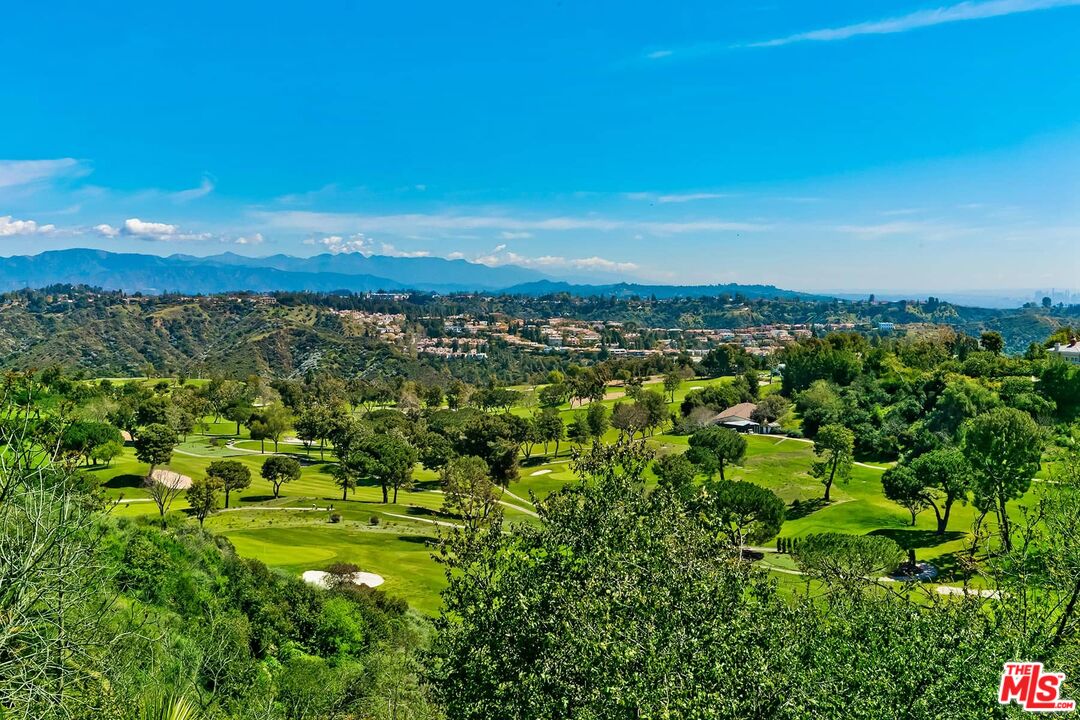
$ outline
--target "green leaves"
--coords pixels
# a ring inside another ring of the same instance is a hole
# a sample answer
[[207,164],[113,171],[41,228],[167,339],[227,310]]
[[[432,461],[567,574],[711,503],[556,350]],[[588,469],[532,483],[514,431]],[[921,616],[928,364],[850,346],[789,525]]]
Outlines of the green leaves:
[[140,716],[141,720],[198,720],[203,717],[193,702],[183,695],[166,695],[145,699]]

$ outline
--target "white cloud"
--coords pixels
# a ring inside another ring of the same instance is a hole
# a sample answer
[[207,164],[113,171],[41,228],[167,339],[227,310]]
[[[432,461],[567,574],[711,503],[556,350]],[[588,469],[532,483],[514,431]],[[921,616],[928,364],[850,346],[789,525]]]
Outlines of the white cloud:
[[45,234],[55,231],[55,226],[51,224],[42,225],[32,220],[17,220],[8,214],[7,216],[0,216],[0,237],[4,237],[22,235]]
[[387,243],[381,243],[379,255],[410,258],[428,257],[432,254],[426,250],[420,250],[410,251],[400,250],[391,244]]
[[[210,233],[195,233],[182,231],[178,225],[164,223],[144,221],[138,218],[130,218],[125,220],[118,233],[144,240],[157,241],[203,241],[213,239],[214,235]],[[113,237],[108,233],[114,229],[107,225],[100,225],[95,228],[104,236]]]
[[643,57],[650,61],[686,59],[698,58],[740,48],[763,48],[778,47],[803,42],[833,42],[860,36],[894,34],[950,23],[986,19],[1030,12],[1080,5],[1080,0],[970,0],[949,5],[915,11],[894,17],[808,31],[756,42],[730,43],[714,42],[646,52]]
[[0,160],[0,188],[26,185],[58,178],[84,175],[89,172],[89,168],[79,161],[73,158],[61,158],[41,160]]
[[810,31],[764,41],[749,43],[744,47],[774,47],[807,41],[825,42],[843,40],[862,35],[892,34],[949,23],[983,19],[1062,7],[1080,5],[1080,0],[988,0],[981,2],[965,2],[936,8],[921,10],[890,18]]
[[524,256],[509,250],[505,245],[499,245],[487,254],[473,258],[473,262],[494,267],[504,265],[514,265],[536,269],[572,269],[586,271],[627,272],[637,270],[640,266],[631,262],[619,262],[596,256],[581,258],[572,258],[550,255],[535,257]]
[[178,233],[179,228],[175,225],[157,222],[147,222],[137,218],[130,218],[125,220],[123,227],[123,231],[127,234],[134,235],[173,235]]
[[533,237],[533,233],[521,231],[517,232],[509,231],[504,231],[499,234],[500,239],[507,240],[528,239]]
[[121,230],[108,224],[100,224],[93,227],[94,230],[104,237],[115,237],[120,234]]
[[178,202],[185,202],[203,197],[211,193],[214,189],[215,185],[211,178],[205,176],[198,187],[171,193],[169,197]]
[[375,241],[362,233],[357,233],[347,238],[340,235],[333,235],[308,238],[303,242],[310,245],[321,245],[329,252],[333,254],[343,254],[358,253],[368,256],[375,255],[410,258],[429,257],[431,253],[425,250],[408,251],[399,249],[389,243]]
[[257,232],[251,235],[238,237],[233,242],[239,245],[256,245],[264,243],[264,239],[261,233]]
[[834,226],[834,230],[842,233],[855,235],[867,239],[874,239],[895,236],[909,236],[924,240],[936,241],[950,239],[970,235],[979,231],[978,228],[960,226],[937,222],[907,221],[895,221],[876,224],[842,225]]
[[326,213],[306,211],[260,211],[254,213],[255,217],[275,228],[320,233],[379,232],[403,236],[418,233],[437,231],[466,231],[488,229],[510,232],[552,232],[589,230],[600,232],[625,231],[658,234],[716,231],[751,232],[771,229],[771,225],[714,218],[677,222],[608,218],[597,216],[560,216],[533,218],[502,215],[427,214],[370,215],[347,213]]

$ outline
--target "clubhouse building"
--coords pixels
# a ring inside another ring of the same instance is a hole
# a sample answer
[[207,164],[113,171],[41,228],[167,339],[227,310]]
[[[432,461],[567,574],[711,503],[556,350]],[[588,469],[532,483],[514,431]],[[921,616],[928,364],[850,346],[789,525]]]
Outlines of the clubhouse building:
[[779,428],[779,423],[774,421],[767,424],[761,423],[751,418],[758,405],[752,403],[740,403],[724,410],[713,419],[712,423],[746,433],[754,433],[769,434]]

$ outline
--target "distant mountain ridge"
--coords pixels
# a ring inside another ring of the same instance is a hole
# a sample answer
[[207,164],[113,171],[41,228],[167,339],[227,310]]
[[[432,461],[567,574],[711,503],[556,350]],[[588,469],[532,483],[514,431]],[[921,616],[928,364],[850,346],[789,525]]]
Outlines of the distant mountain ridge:
[[604,285],[574,284],[560,281],[541,280],[504,288],[505,293],[536,296],[564,293],[580,296],[650,297],[654,296],[659,299],[703,297],[738,294],[748,298],[822,300],[830,300],[833,296],[817,295],[797,291],[781,289],[771,285],[750,284],[746,285],[732,283],[712,285],[650,285],[624,282]]
[[176,254],[166,257],[135,253],[116,253],[88,248],[46,251],[37,255],[0,258],[0,291],[43,287],[56,284],[82,284],[131,293],[160,294],[169,292],[183,294],[211,294],[239,291],[368,292],[372,291],[493,292],[534,296],[567,293],[580,296],[654,296],[658,298],[695,297],[738,294],[748,298],[817,299],[825,297],[762,285],[716,285],[676,286],[623,283],[590,285],[554,280],[537,271],[512,265],[492,267],[476,263],[432,257],[413,258],[352,254],[324,254],[303,258],[279,254],[260,258],[227,253],[205,257]]

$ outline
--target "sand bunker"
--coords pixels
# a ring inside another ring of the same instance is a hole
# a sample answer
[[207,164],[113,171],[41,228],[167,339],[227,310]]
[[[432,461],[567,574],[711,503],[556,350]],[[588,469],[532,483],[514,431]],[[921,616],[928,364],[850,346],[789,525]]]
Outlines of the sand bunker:
[[550,469],[541,469],[530,473],[530,476],[538,476],[548,474],[552,472]]
[[[351,582],[357,585],[362,585],[372,588],[377,587],[384,583],[384,579],[380,576],[376,574],[365,572],[357,572],[352,574]],[[307,583],[324,588],[328,588],[328,581],[329,573],[317,570],[309,570],[302,573],[302,579]]]
[[192,484],[192,478],[168,469],[160,468],[153,471],[152,476],[154,480],[173,489],[178,489],[185,490],[190,488]]

